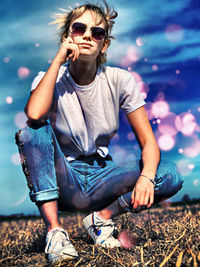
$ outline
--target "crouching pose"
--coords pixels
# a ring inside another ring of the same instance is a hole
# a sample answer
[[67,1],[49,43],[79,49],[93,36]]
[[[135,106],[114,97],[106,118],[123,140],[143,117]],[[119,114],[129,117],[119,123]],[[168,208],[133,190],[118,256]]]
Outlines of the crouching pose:
[[[148,119],[144,109],[145,104],[132,75],[127,71],[117,68],[105,66],[106,52],[111,40],[111,30],[117,13],[109,8],[105,2],[105,11],[102,7],[90,4],[83,5],[72,10],[59,15],[56,20],[61,30],[60,47],[47,72],[40,72],[33,82],[31,94],[25,109],[28,119],[27,126],[16,134],[16,140],[19,150],[24,173],[25,173],[30,191],[30,198],[36,204],[47,227],[46,246],[45,250],[47,257],[53,261],[76,257],[78,253],[70,241],[67,231],[59,226],[58,211],[88,211],[89,215],[83,219],[83,223],[95,244],[111,248],[120,246],[120,242],[113,236],[114,226],[112,218],[125,212],[137,212],[174,195],[182,186],[183,181],[176,169],[176,165],[166,161],[160,161],[160,153]],[[108,150],[109,142],[118,129],[120,108],[124,111],[141,147],[141,160],[115,165]]]

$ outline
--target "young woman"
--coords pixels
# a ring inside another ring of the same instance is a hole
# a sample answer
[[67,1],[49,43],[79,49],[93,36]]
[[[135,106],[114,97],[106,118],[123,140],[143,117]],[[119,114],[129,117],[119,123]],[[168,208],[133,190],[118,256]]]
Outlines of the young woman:
[[[175,164],[160,161],[160,153],[149,122],[144,109],[144,101],[137,87],[133,76],[127,71],[117,68],[102,66],[106,58],[106,52],[111,40],[111,29],[118,14],[104,3],[106,8],[90,4],[84,5],[58,16],[57,21],[61,29],[61,46],[47,72],[40,72],[33,82],[31,94],[26,106],[25,111],[28,118],[27,127],[19,131],[16,135],[16,141],[18,145],[23,168],[30,190],[30,197],[37,205],[47,227],[47,234],[45,251],[49,259],[54,260],[72,258],[79,254],[71,243],[67,232],[59,226],[58,210],[65,211],[85,210],[91,213],[83,219],[83,223],[96,244],[107,247],[120,247],[120,242],[113,237],[114,225],[112,218],[127,211],[137,212],[173,195],[181,188],[183,182],[176,169]],[[108,150],[108,145],[118,128],[120,107],[124,111],[141,147],[141,161],[130,161],[121,165],[117,165],[113,162]]]

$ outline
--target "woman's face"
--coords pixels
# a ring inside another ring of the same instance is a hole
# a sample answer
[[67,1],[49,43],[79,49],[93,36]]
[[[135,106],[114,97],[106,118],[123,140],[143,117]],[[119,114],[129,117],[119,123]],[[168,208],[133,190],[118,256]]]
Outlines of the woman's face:
[[[93,37],[92,34],[91,29],[94,27],[100,27],[104,29],[105,29],[105,24],[102,20],[97,26],[96,22],[97,14],[91,11],[87,10],[79,17],[72,21],[71,25],[70,26],[69,36],[72,38],[74,43],[78,45],[80,54],[79,57],[81,59],[86,60],[88,61],[97,59],[98,56],[100,52],[103,53],[106,51],[107,47],[107,43],[105,42],[105,38],[100,39],[100,40]],[[83,34],[78,35],[73,33],[72,25],[79,25],[73,23],[80,23],[84,24],[87,28]]]

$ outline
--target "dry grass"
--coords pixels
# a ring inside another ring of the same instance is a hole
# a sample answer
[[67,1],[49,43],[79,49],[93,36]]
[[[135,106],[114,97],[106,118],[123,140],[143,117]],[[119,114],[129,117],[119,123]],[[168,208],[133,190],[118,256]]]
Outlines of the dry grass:
[[[61,215],[61,221],[62,227],[68,230],[72,242],[75,246],[79,253],[79,257],[74,260],[60,262],[56,266],[140,266],[200,266],[200,204],[188,206],[177,206],[179,207],[165,206],[151,209],[150,212],[144,211],[138,214],[125,214],[118,217],[116,221],[119,232],[124,231],[126,240],[133,245],[127,249],[106,249],[93,245],[89,239],[82,226],[82,222],[83,214]],[[32,219],[24,218],[26,219],[8,220],[3,220],[0,224],[0,266],[51,266],[50,262],[46,260],[44,252],[45,242],[45,230],[41,219],[36,218]]]

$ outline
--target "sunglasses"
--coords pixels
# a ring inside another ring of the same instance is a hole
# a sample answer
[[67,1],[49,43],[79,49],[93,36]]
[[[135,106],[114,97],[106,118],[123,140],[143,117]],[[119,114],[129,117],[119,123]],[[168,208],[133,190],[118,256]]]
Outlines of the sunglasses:
[[83,36],[87,29],[90,29],[92,36],[92,38],[98,41],[101,40],[105,37],[105,29],[104,29],[101,27],[93,27],[91,28],[84,24],[79,22],[76,22],[72,24],[71,29],[71,34],[75,36]]

